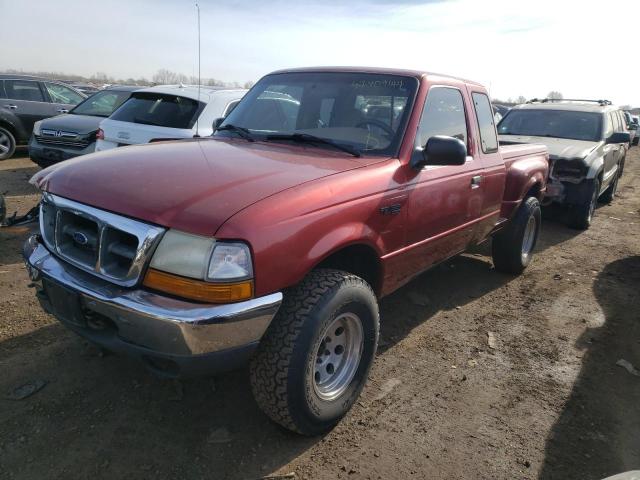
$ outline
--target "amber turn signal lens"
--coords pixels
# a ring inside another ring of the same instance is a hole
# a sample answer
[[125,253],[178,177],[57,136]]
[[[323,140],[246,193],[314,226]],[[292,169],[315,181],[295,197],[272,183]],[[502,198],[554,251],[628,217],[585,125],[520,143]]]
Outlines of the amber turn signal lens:
[[253,296],[253,282],[250,280],[237,283],[211,283],[179,276],[153,269],[149,269],[143,282],[146,287],[173,295],[202,302],[213,303],[225,303],[236,302],[249,299]]

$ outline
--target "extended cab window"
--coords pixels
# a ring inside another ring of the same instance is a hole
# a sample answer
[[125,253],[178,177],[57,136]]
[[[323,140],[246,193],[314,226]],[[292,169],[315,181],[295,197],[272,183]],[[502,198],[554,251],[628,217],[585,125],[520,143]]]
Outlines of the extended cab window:
[[5,80],[5,87],[7,98],[11,99],[20,100],[42,102],[44,101],[44,97],[38,83],[34,81],[12,80]]
[[485,153],[490,153],[498,151],[498,144],[495,127],[493,111],[488,96],[480,93],[473,93],[472,95],[476,112],[480,135],[482,150]]
[[424,147],[431,136],[439,135],[443,135],[457,138],[467,144],[467,126],[463,100],[461,92],[455,88],[441,87],[432,87],[429,91],[425,104],[419,126],[417,138],[417,147]]
[[139,92],[132,95],[120,108],[116,110],[110,118],[119,121],[173,128],[184,129],[192,128],[200,111],[199,103],[195,100],[175,95],[147,92]]
[[51,102],[69,105],[76,105],[83,101],[85,97],[82,96],[71,89],[63,85],[45,82],[45,86],[50,96]]

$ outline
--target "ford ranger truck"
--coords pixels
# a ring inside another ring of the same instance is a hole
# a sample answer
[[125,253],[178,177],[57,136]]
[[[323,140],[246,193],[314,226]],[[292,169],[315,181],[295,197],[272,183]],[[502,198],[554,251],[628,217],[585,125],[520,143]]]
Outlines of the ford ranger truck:
[[376,351],[379,333],[379,300],[431,267],[491,237],[495,269],[517,275],[530,264],[540,228],[539,199],[544,195],[548,171],[548,151],[542,145],[499,146],[487,89],[474,82],[416,71],[360,68],[317,68],[273,72],[260,80],[223,121],[217,120],[213,137],[120,148],[57,164],[34,175],[33,181],[42,191],[40,233],[25,242],[24,257],[43,307],[69,328],[103,348],[137,357],[153,371],[168,376],[207,374],[249,364],[251,388],[258,404],[274,421],[300,434],[315,435],[332,428],[354,404],[364,385]]

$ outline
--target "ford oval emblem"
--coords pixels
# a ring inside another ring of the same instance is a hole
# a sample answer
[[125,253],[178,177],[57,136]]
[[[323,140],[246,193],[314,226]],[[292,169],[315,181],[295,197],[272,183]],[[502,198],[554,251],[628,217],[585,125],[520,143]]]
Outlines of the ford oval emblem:
[[78,244],[83,246],[88,244],[88,238],[84,233],[80,232],[74,232],[73,234],[73,238],[74,242]]

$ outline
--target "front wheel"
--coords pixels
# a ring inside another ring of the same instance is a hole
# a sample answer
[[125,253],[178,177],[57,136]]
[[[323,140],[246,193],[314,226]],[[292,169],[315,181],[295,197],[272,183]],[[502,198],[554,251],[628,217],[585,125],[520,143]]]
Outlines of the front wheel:
[[492,242],[492,255],[495,269],[505,273],[520,274],[532,262],[533,253],[539,234],[541,223],[541,210],[539,201],[534,197],[529,197],[523,201],[511,222],[506,228],[495,235]]
[[291,430],[306,435],[316,435],[331,429],[349,410],[358,398],[367,378],[376,351],[379,332],[379,315],[376,297],[370,286],[360,277],[339,270],[319,269],[312,272],[297,286],[285,293],[283,303],[262,340],[250,364],[250,377],[253,394],[260,408],[274,421]]
[[610,185],[605,192],[601,195],[600,200],[605,203],[611,203],[614,199],[617,191],[619,179],[619,172],[615,172],[615,177],[612,181]]
[[589,228],[592,222],[594,216],[600,189],[600,183],[598,179],[594,179],[588,183],[587,200],[581,204],[571,205],[569,211],[568,225],[572,228],[580,230],[585,230]]
[[0,160],[3,160],[11,158],[15,151],[16,146],[16,142],[15,138],[12,133],[8,130],[0,126]]

